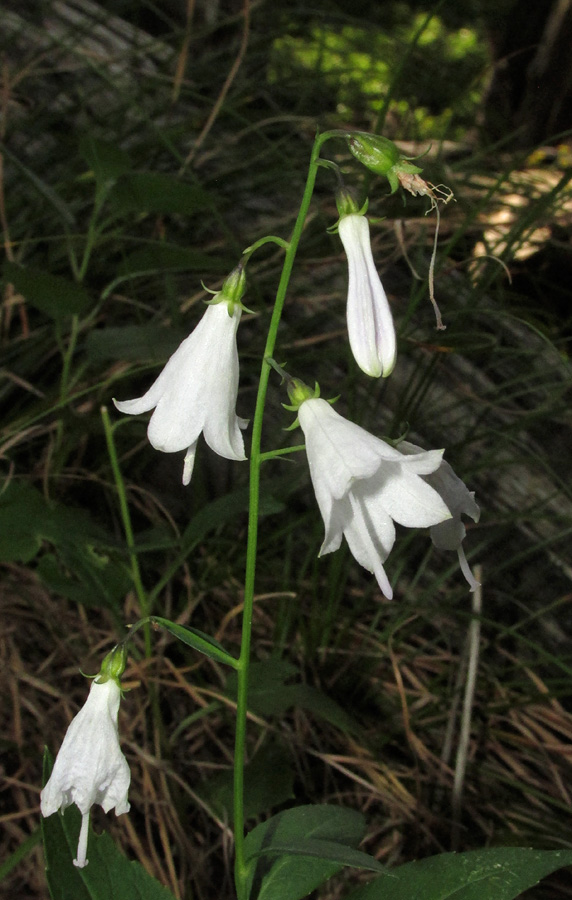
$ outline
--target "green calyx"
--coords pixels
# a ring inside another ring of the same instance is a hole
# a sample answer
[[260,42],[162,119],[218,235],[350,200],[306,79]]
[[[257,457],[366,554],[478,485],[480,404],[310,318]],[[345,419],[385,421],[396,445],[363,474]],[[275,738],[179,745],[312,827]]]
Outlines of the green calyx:
[[399,186],[399,175],[404,174],[413,174],[420,173],[422,169],[408,162],[409,158],[402,155],[398,147],[390,140],[382,136],[363,133],[353,133],[348,140],[351,152],[362,164],[375,173],[387,177],[391,188],[391,194],[395,193]]
[[287,384],[287,390],[291,405],[283,404],[285,408],[296,413],[303,402],[309,399],[314,399],[320,397],[320,388],[316,382],[314,389],[309,388],[304,382],[296,378],[289,378]]
[[119,686],[120,679],[126,668],[128,656],[126,645],[122,642],[114,647],[104,658],[101,665],[100,671],[96,677],[99,684],[107,681],[111,678],[115,680]]
[[208,301],[209,305],[219,304],[223,301],[227,303],[228,313],[232,317],[236,305],[248,312],[250,312],[241,302],[243,296],[246,288],[246,276],[243,264],[239,263],[233,270],[225,280],[220,291],[215,293],[212,300]]
[[336,194],[336,203],[340,218],[354,214],[361,214],[361,209],[354,196],[347,188],[340,188]]
[[340,221],[344,218],[351,215],[357,215],[364,216],[367,211],[369,200],[365,200],[364,204],[360,207],[352,192],[345,188],[340,188],[336,194],[336,202],[339,214],[339,220],[327,229],[328,233],[334,234],[338,233]]

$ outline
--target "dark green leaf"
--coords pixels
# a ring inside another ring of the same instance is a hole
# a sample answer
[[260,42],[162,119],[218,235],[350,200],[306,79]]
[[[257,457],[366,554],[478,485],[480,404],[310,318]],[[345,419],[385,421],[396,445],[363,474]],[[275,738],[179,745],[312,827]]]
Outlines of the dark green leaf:
[[198,211],[210,209],[213,205],[212,197],[203,189],[169,174],[143,172],[126,174],[118,180],[110,197],[111,203],[123,213],[142,212],[191,214]]
[[187,626],[183,626],[158,616],[150,616],[151,622],[155,623],[166,630],[180,641],[200,652],[212,659],[224,664],[236,667],[236,660],[229,654],[224,649],[215,639],[199,630]]
[[112,327],[89,331],[86,342],[86,348],[88,356],[95,361],[108,360],[119,360],[136,362],[153,361],[164,363],[189,333],[179,329],[162,327],[155,324]]
[[[245,783],[245,818],[249,819],[293,799],[293,789],[294,775],[291,759],[282,746],[270,743],[265,745],[245,767],[244,773]],[[222,820],[233,822],[233,770],[229,769],[211,778],[200,792],[207,803]]]
[[86,134],[80,141],[79,148],[80,154],[90,167],[98,184],[103,185],[109,184],[131,169],[131,161],[128,154],[117,145]]
[[49,184],[38,177],[32,170],[25,166],[17,155],[11,152],[7,146],[2,142],[0,142],[0,148],[3,154],[21,173],[34,187],[38,193],[45,198],[48,202],[57,212],[63,221],[68,225],[73,225],[75,221],[75,217],[68,205],[59,196]]
[[25,483],[12,481],[0,496],[0,561],[15,561],[28,562],[36,556],[46,541],[55,547],[53,552],[47,551],[37,571],[50,587],[68,597],[86,605],[97,606],[106,605],[114,609],[130,583],[125,569],[112,555],[117,553],[106,533],[95,524],[86,511],[48,501],[37,491]]
[[136,251],[125,259],[119,268],[119,275],[103,289],[101,296],[103,300],[110,295],[120,284],[133,278],[159,274],[167,272],[175,272],[196,271],[204,273],[226,273],[234,266],[234,261],[223,256],[212,257],[207,254],[172,244],[148,242],[144,248]]
[[[284,660],[270,659],[252,663],[250,669],[249,708],[259,715],[268,716],[272,715],[281,716],[289,709],[296,706],[307,709],[344,731],[357,732],[359,728],[356,722],[331,698],[312,686],[303,683],[285,684],[286,680],[290,679],[299,674],[298,669]],[[234,698],[236,694],[236,675],[231,673],[227,681],[227,692]]]
[[3,265],[3,278],[5,282],[10,282],[19,293],[32,305],[51,317],[57,320],[76,314],[81,314],[89,304],[89,296],[83,286],[70,281],[60,276],[53,275],[42,271],[23,267],[8,261]]
[[328,805],[296,807],[279,813],[250,832],[245,839],[245,858],[251,861],[250,895],[258,900],[299,900],[343,868],[343,863],[311,857],[284,855],[275,860],[265,857],[255,858],[261,851],[271,852],[270,848],[307,839],[337,843],[342,848],[356,848],[365,834],[364,816],[354,810]]
[[42,540],[42,527],[41,523],[46,511],[46,502],[40,493],[27,485],[12,481],[0,496],[0,562],[10,562],[15,561],[28,562],[35,557],[40,548]]
[[353,892],[347,900],[409,900],[413,897],[419,897],[425,900],[512,900],[524,891],[536,885],[541,878],[562,867],[572,865],[572,850],[540,851],[523,848],[506,847],[472,851],[458,854],[448,853],[404,865],[391,871],[395,879],[377,879]]
[[142,248],[135,251],[125,259],[119,269],[120,274],[131,276],[166,271],[197,271],[225,273],[232,267],[232,261],[223,257],[211,256],[201,251],[162,242],[149,242]]
[[295,838],[280,842],[273,842],[271,846],[262,848],[256,855],[261,856],[275,854],[284,856],[289,855],[309,857],[338,863],[339,865],[365,869],[384,873],[385,877],[392,877],[384,866],[371,856],[354,848],[346,846],[337,842],[311,838],[300,839]]

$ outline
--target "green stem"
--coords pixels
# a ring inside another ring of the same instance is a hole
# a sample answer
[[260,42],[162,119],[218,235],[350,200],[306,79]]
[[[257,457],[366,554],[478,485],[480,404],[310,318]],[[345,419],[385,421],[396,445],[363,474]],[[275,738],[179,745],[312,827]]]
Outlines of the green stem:
[[69,341],[67,347],[63,352],[63,359],[62,372],[60,384],[60,400],[65,403],[70,379],[72,359],[75,352],[79,330],[79,319],[77,315],[72,315],[71,326]]
[[95,198],[93,211],[89,223],[88,228],[82,261],[78,273],[78,281],[83,282],[88,268],[92,252],[98,235],[97,226],[97,221],[102,208],[110,188],[97,189]]
[[276,236],[265,236],[244,250],[243,255],[243,261],[246,262],[254,252],[267,243],[273,243],[279,246],[284,250],[288,250],[289,244],[286,240]]
[[250,485],[248,531],[241,649],[237,667],[238,675],[236,736],[234,762],[234,825],[235,847],[235,883],[238,900],[247,900],[248,867],[244,855],[244,774],[246,738],[248,683],[257,546],[260,472],[262,457],[260,448],[263,419],[269,374],[271,367],[266,359],[273,356],[281,316],[294,261],[313,193],[319,162],[319,154],[323,143],[339,133],[327,132],[316,137],[313,147],[302,202],[286,252],[262,361],[253,425],[250,462]]
[[305,444],[303,444],[270,451],[260,454],[260,462],[264,461],[277,458],[283,456],[293,453],[298,452],[305,450]]
[[[129,554],[132,581],[135,589],[143,619],[147,619],[150,614],[150,606],[142,580],[130,516],[125,485],[120,467],[113,434],[113,427],[110,420],[107,407],[101,406],[101,413],[107,446],[109,456],[119,500],[120,511]],[[149,623],[147,620],[144,624],[144,633],[145,655],[148,660],[151,655],[151,636]]]

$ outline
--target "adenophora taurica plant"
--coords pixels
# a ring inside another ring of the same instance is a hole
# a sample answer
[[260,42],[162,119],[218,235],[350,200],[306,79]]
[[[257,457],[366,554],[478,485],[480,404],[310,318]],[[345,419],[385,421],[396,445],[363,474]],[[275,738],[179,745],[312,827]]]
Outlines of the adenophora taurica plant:
[[[128,811],[129,770],[119,744],[117,718],[129,642],[136,629],[143,628],[148,649],[153,627],[165,629],[195,650],[236,671],[236,734],[234,756],[234,812],[235,884],[237,899],[298,900],[345,864],[378,873],[364,898],[381,898],[391,876],[376,859],[359,850],[360,828],[355,829],[355,811],[326,807],[287,809],[245,834],[245,763],[251,635],[256,566],[261,461],[304,450],[304,445],[262,451],[261,435],[269,377],[275,369],[286,383],[290,409],[303,434],[310,476],[326,533],[319,554],[335,553],[345,538],[357,563],[373,574],[384,597],[399,600],[399,582],[392,573],[390,555],[396,539],[396,525],[427,530],[437,548],[456,551],[471,592],[479,588],[464,551],[465,526],[462,515],[478,521],[480,512],[473,494],[453,472],[442,448],[427,450],[405,441],[392,442],[347,419],[314,388],[287,373],[273,358],[284,356],[278,345],[279,327],[292,271],[319,170],[337,174],[338,233],[348,260],[347,326],[350,345],[357,365],[369,378],[388,378],[399,363],[393,315],[372,255],[366,202],[360,204],[342,183],[338,166],[321,156],[327,142],[342,141],[360,163],[388,180],[392,193],[400,189],[429,198],[430,207],[438,211],[438,200],[448,201],[452,194],[421,179],[421,169],[405,157],[394,143],[377,135],[336,131],[317,135],[312,149],[304,193],[290,240],[274,236],[263,237],[250,246],[146,393],[135,400],[114,401],[119,412],[135,415],[151,412],[147,437],[154,448],[167,453],[183,453],[183,485],[190,483],[200,433],[218,455],[250,466],[249,520],[240,653],[236,657],[207,634],[150,613],[134,547],[127,502],[114,442],[114,428],[105,412],[103,420],[131,555],[131,572],[144,615],[104,660],[84,706],[72,721],[41,796],[41,809],[48,835],[52,814],[74,804],[82,815],[73,870],[89,886],[103,877],[99,839],[89,831],[89,814],[93,803],[120,814]],[[239,376],[237,335],[247,283],[248,263],[254,252],[271,241],[284,250],[284,261],[265,342],[260,342],[260,372],[255,408],[239,410],[253,421],[246,454],[243,435],[248,423],[236,413]],[[121,869],[121,883],[142,898],[166,897],[133,866]],[[428,888],[405,871],[400,876],[400,896],[423,896]],[[278,892],[273,879],[285,860],[297,859],[291,887],[286,874]],[[50,860],[55,838],[46,839],[52,891],[59,877]],[[447,884],[462,886],[461,882],[452,870]],[[116,865],[107,852],[106,866]]]

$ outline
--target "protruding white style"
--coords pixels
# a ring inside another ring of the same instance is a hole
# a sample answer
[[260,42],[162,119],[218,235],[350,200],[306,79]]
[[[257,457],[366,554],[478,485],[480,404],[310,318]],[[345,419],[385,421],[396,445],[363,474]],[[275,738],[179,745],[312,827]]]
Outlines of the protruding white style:
[[393,370],[396,359],[396,339],[393,319],[387,298],[373,260],[368,219],[364,216],[356,213],[342,216],[337,227],[348,259],[349,278],[347,308],[347,324],[350,344],[355,360],[364,373],[373,377],[387,377]]
[[[474,499],[474,492],[469,491],[463,481],[457,476],[448,462],[442,460],[439,468],[423,478],[440,495],[451,513],[451,518],[430,528],[430,533],[433,544],[439,549],[457,551],[461,570],[472,592],[477,588],[478,584],[468,564],[462,543],[466,534],[466,528],[461,518],[463,514],[470,516],[476,523],[480,519],[480,509]],[[416,454],[423,452],[421,448],[407,441],[401,441],[397,448],[407,454]]]
[[312,397],[303,401],[298,410],[299,421],[306,439],[306,448],[313,486],[325,526],[325,538],[320,551],[320,556],[338,549],[344,535],[356,561],[374,575],[383,594],[391,600],[393,592],[383,566],[395,542],[394,521],[404,526],[423,528],[436,525],[451,517],[451,513],[437,492],[421,478],[439,468],[442,460],[442,450],[405,455],[338,414],[326,400]]
[[46,817],[75,803],[83,815],[76,857],[72,862],[81,869],[87,865],[87,848],[90,807],[97,802],[107,812],[114,808],[116,815],[128,812],[130,807],[127,797],[130,780],[129,767],[119,745],[117,720],[120,698],[120,689],[117,681],[111,677],[104,681],[94,680],[85,704],[69,725],[50,777],[41,793],[41,813]]
[[245,460],[244,445],[241,430],[248,424],[236,415],[239,369],[236,335],[242,311],[240,304],[223,300],[208,306],[201,320],[190,336],[181,343],[149,390],[142,397],[128,401],[113,401],[120,412],[136,415],[154,409],[148,428],[148,438],[154,448],[164,452],[186,451],[183,474],[183,484],[187,485],[191,480],[198,438],[202,431],[209,447],[220,456],[233,460]]

